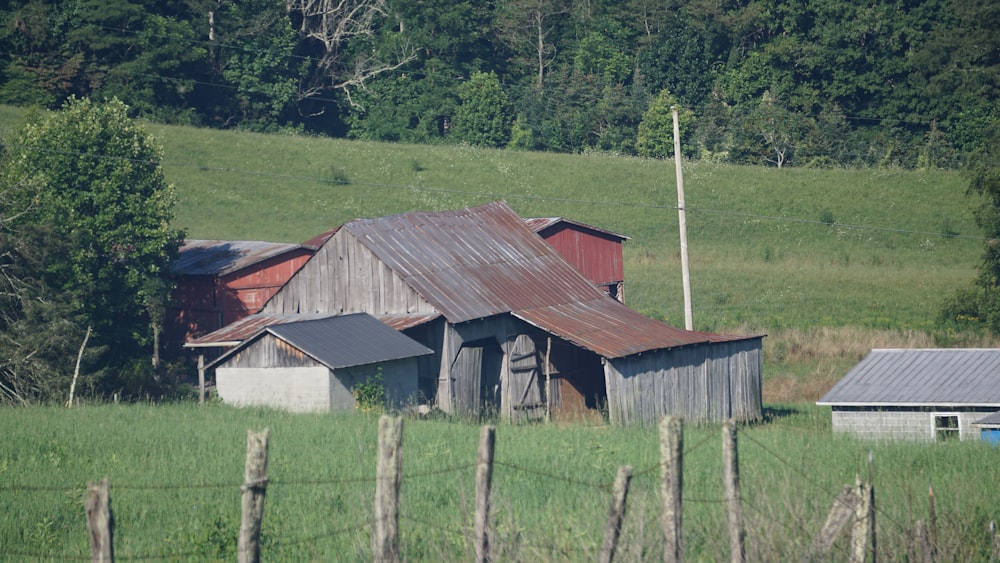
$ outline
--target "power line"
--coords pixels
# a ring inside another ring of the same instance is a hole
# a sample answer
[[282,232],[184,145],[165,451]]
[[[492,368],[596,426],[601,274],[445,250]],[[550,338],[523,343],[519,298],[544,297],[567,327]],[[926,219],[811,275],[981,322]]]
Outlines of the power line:
[[[195,169],[206,172],[218,172],[257,177],[312,182],[345,186],[360,186],[373,188],[482,197],[496,199],[538,201],[598,206],[664,210],[678,210],[677,206],[618,200],[589,200],[574,198],[466,190],[428,186],[405,185],[351,180],[338,180],[312,176],[249,170],[225,167],[212,167],[187,163],[175,163],[167,161],[152,161],[92,153],[46,149],[20,144],[9,144],[8,147],[16,147],[38,152],[76,156],[101,160],[114,160],[145,164],[153,164],[166,167]],[[723,215],[778,222],[794,223],[855,230],[862,230],[910,235],[931,236],[944,238],[980,241],[991,241],[996,239],[988,237],[856,224],[837,223],[784,216],[765,215],[747,212],[691,207],[686,206],[684,210],[694,213]]]

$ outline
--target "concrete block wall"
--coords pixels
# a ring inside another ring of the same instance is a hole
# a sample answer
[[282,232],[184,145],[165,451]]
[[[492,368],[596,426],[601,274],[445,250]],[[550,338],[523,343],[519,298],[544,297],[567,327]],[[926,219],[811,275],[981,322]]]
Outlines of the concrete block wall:
[[834,433],[849,433],[865,439],[928,441],[934,441],[933,428],[929,412],[911,412],[864,410],[853,410],[849,411],[833,410],[832,417]]
[[833,430],[837,433],[849,433],[865,439],[932,441],[936,441],[935,416],[958,416],[959,434],[961,439],[979,439],[979,431],[970,424],[984,416],[983,412],[925,411],[868,410],[840,410],[834,409],[832,413]]

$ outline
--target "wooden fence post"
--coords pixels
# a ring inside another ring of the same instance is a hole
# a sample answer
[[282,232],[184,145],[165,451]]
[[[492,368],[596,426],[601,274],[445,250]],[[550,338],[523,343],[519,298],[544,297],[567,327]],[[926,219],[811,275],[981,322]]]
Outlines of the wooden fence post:
[[871,559],[872,563],[877,563],[878,557],[876,527],[876,504],[874,480],[874,456],[873,451],[869,450],[868,455],[868,484],[867,488],[868,498],[868,533],[870,537],[871,551]]
[[915,556],[915,560],[925,563],[933,563],[935,559],[932,553],[932,548],[929,540],[927,528],[921,519],[915,522],[916,546],[919,551],[919,555]]
[[929,496],[929,538],[931,550],[931,556],[935,561],[937,558],[938,534],[937,524],[934,491],[931,485],[928,492]]
[[375,517],[373,539],[373,560],[377,563],[399,561],[398,536],[398,499],[400,486],[402,465],[402,417],[383,416],[379,420],[378,454],[376,484]]
[[604,533],[602,547],[599,558],[600,563],[609,563],[613,561],[619,538],[622,524],[625,514],[627,497],[633,470],[631,466],[625,465],[619,467],[613,487],[612,501]]
[[871,500],[870,487],[862,482],[859,476],[856,480],[855,491],[859,501],[856,506],[851,538],[851,548],[848,560],[852,563],[863,563],[866,558],[870,538]]
[[674,563],[682,560],[682,460],[683,447],[682,418],[673,416],[665,416],[660,423],[661,467],[661,494],[663,505],[664,557],[664,563]]
[[269,429],[265,429],[262,433],[257,433],[247,430],[247,450],[244,483],[241,487],[242,497],[242,516],[238,542],[238,563],[258,563],[260,559],[260,539],[267,481]]
[[89,482],[86,503],[86,513],[88,528],[90,533],[91,557],[93,562],[109,563],[113,561],[113,515],[111,511],[108,479],[105,478],[98,482]]
[[1000,560],[1000,536],[998,536],[996,529],[995,521],[991,520],[989,523],[989,535],[991,546],[991,561],[995,561]]
[[723,461],[724,469],[723,473],[728,510],[729,533],[730,539],[730,562],[735,563],[743,563],[745,559],[745,549],[744,542],[745,536],[743,515],[739,482],[738,452],[737,448],[736,425],[735,420],[729,419],[723,425]]
[[480,563],[491,561],[489,550],[489,522],[491,485],[495,440],[495,426],[482,426],[478,455],[476,474],[476,508],[474,526],[474,534],[476,561]]
[[806,560],[810,561],[821,558],[827,558],[837,537],[847,523],[855,514],[860,499],[855,488],[849,485],[845,485],[841,492],[835,500],[823,526],[812,543],[809,554]]

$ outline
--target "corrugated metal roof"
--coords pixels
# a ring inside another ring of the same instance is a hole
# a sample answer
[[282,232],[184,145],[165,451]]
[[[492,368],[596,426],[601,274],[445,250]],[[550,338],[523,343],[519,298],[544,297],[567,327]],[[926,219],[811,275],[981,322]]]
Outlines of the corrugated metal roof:
[[302,248],[299,244],[264,242],[260,241],[231,241],[188,239],[180,249],[178,257],[171,266],[171,270],[177,274],[194,276],[199,275],[223,275],[253,265],[270,258]]
[[288,320],[264,327],[252,336],[210,363],[207,368],[215,367],[260,339],[266,334],[271,334],[284,341],[331,369],[350,367],[431,354],[431,350],[365,313],[357,313],[302,320],[305,315],[296,316],[301,320]]
[[328,313],[290,314],[279,314],[257,313],[240,319],[217,330],[186,343],[183,347],[192,348],[221,347],[234,346],[250,338],[268,326],[285,323],[327,318],[335,315]]
[[322,319],[277,324],[266,327],[266,331],[287,342],[332,369],[356,366],[431,354],[433,351],[365,313],[329,317]]
[[539,233],[548,228],[564,223],[586,230],[594,231],[623,241],[631,239],[630,237],[606,229],[560,217],[547,217],[543,218],[524,218],[523,221],[532,231]]
[[744,338],[685,331],[645,317],[625,307],[600,290],[530,229],[505,202],[495,202],[477,207],[445,212],[413,212],[389,217],[351,221],[343,227],[399,275],[453,324],[508,313],[610,358],[621,357],[647,351],[714,341],[737,340]]
[[514,311],[515,316],[533,325],[586,349],[608,358],[619,358],[656,349],[671,348],[696,344],[742,340],[747,337],[728,336],[680,329],[644,316],[611,298]]
[[[213,332],[186,343],[185,347],[192,348],[225,347],[237,345],[250,338],[269,326],[297,322],[326,319],[337,315],[328,313],[284,314],[257,313],[241,319]],[[414,314],[410,315],[386,315],[377,318],[385,325],[398,331],[417,326],[438,318],[439,314]]]
[[323,246],[328,240],[338,232],[341,227],[337,226],[306,241],[301,244],[302,246],[312,250],[316,250]]
[[847,406],[932,406],[1000,406],[1000,349],[877,349],[872,351],[827,393],[817,404]]

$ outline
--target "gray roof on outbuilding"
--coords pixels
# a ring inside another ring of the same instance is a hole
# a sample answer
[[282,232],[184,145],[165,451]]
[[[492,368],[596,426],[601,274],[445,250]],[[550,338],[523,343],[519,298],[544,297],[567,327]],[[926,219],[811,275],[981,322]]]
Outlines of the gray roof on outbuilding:
[[311,320],[273,324],[262,329],[255,335],[212,362],[213,366],[221,364],[228,358],[249,346],[267,334],[271,334],[332,369],[364,365],[431,354],[433,351],[366,313],[358,313]]
[[1000,349],[877,349],[872,351],[818,401],[818,405],[845,406],[1000,406]]
[[972,424],[977,426],[1000,427],[1000,412],[995,412],[983,418],[972,423]]

